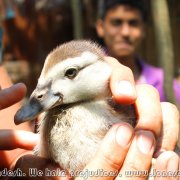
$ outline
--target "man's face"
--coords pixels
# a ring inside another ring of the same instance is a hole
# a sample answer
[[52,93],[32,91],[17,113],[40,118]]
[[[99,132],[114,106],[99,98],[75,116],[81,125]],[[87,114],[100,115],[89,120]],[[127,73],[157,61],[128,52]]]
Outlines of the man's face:
[[125,5],[119,5],[114,8],[109,10],[106,15],[104,19],[105,20],[99,20],[97,23],[97,31],[99,35],[99,36],[103,38],[106,46],[110,55],[115,57],[117,58],[126,57],[130,57],[134,55],[144,35],[144,26],[142,16],[138,9]]

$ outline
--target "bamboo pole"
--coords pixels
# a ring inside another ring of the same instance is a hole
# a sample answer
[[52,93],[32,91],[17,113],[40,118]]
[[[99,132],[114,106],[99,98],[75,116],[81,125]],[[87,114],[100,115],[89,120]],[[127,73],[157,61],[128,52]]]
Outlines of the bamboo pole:
[[74,33],[74,39],[81,39],[83,37],[82,18],[82,14],[81,5],[82,1],[78,0],[71,0],[71,4],[73,17],[73,21]]
[[167,100],[168,101],[177,104],[175,99],[174,96],[173,86],[174,70],[174,57],[173,46],[171,30],[170,25],[170,20],[168,8],[167,0],[151,0],[151,6],[153,19],[155,28],[156,40],[158,51],[158,59],[162,68],[163,68],[164,72],[164,89]]

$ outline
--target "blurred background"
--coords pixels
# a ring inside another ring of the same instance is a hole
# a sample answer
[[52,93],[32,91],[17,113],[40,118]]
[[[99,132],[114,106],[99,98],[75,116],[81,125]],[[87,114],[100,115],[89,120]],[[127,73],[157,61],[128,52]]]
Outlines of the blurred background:
[[[73,39],[90,39],[101,43],[101,40],[97,38],[95,27],[96,20],[98,15],[97,10],[99,0],[0,0],[0,21],[3,28],[3,39],[1,43],[3,48],[1,62],[6,68],[13,82],[24,82],[28,87],[28,96],[35,87],[37,80],[42,68],[45,58],[50,51],[58,45]],[[180,0],[167,0],[170,20],[171,36],[172,34],[174,59],[172,63],[174,64],[174,76],[178,77],[180,73],[180,61],[178,57],[180,57]],[[153,19],[152,17],[151,0],[146,0],[149,16],[147,24],[147,30],[146,37],[139,51],[142,57],[147,60],[147,62],[158,67],[160,64],[158,56]],[[1,31],[0,35],[2,35]]]

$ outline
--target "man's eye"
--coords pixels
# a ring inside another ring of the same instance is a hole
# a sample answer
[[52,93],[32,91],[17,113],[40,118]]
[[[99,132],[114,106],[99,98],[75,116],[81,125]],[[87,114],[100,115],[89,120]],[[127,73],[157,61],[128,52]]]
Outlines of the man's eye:
[[130,26],[134,26],[135,27],[139,26],[140,22],[137,20],[130,20],[129,23]]
[[110,22],[112,26],[120,26],[122,23],[123,22],[119,19],[112,19]]
[[72,79],[77,75],[78,71],[77,67],[72,67],[68,68],[65,72],[65,76],[69,78],[70,79]]

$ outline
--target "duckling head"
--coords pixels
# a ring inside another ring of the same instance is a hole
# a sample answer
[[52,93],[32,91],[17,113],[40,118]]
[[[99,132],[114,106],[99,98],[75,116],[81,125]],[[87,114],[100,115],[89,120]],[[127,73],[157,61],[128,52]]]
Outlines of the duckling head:
[[41,113],[53,109],[54,107],[90,101],[98,98],[102,98],[109,95],[109,88],[108,81],[112,70],[110,66],[104,61],[104,54],[102,50],[96,44],[89,41],[72,41],[62,45],[58,47],[49,54],[46,59],[40,76],[38,80],[37,86],[33,92],[27,104],[22,107],[15,115],[15,123],[18,124],[35,118]]

